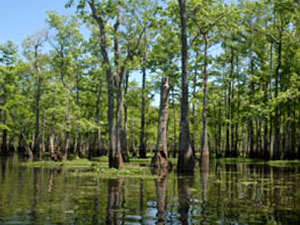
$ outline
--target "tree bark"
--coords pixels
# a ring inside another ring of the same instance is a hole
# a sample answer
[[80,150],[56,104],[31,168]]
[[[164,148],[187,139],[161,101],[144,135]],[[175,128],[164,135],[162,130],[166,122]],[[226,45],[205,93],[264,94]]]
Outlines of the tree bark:
[[95,144],[96,151],[96,155],[103,155],[102,143],[101,136],[101,123],[100,125],[101,119],[101,109],[100,111],[101,105],[101,99],[102,87],[102,83],[100,82],[97,89],[97,98],[96,115],[97,132],[96,137],[96,146]]
[[[280,146],[280,123],[279,118],[280,120],[279,107],[280,109],[279,105],[278,100],[276,103],[275,111],[274,124],[274,140],[273,155],[272,159],[275,160],[281,159],[280,158],[280,154],[279,150]],[[280,32],[280,39],[278,45],[278,54],[277,65],[275,73],[275,97],[276,101],[277,99],[279,94],[279,87],[280,73],[281,67],[282,61],[281,63],[282,57],[282,35]]]
[[33,150],[33,156],[34,160],[39,160],[40,158],[40,103],[41,93],[42,77],[40,65],[39,56],[39,45],[36,45],[35,48],[35,68],[37,72],[37,76],[38,78],[36,86],[37,84],[37,86],[35,102],[35,134]]
[[122,143],[123,149],[123,155],[126,155],[128,157],[128,161],[129,161],[128,150],[127,134],[128,132],[128,107],[126,99],[127,99],[128,86],[129,78],[129,71],[128,73],[127,71],[125,80],[124,97],[125,101],[123,105],[124,109],[124,120],[123,135],[122,139],[123,141],[123,145]]
[[169,96],[169,91],[170,87],[169,85],[169,81],[167,77],[163,77],[161,80],[161,84],[160,103],[159,118],[157,142],[156,150],[155,154],[152,159],[151,166],[154,167],[163,168],[167,168],[169,165],[168,158],[167,141],[168,143],[167,134],[168,110]]
[[[198,67],[197,62],[199,53],[200,52],[196,51],[195,62],[195,70],[193,80],[193,90],[192,95],[195,100],[196,97],[196,91],[198,75]],[[192,126],[195,126],[196,120],[196,104],[194,101],[192,104],[192,116],[191,120]],[[193,152],[195,152],[196,138],[195,132],[196,134],[195,127],[192,132],[191,139],[191,144]]]
[[208,134],[207,136],[207,92],[208,92],[207,88],[207,84],[209,75],[208,70],[208,50],[209,44],[208,37],[207,33],[204,33],[203,36],[205,44],[204,47],[204,65],[203,72],[204,76],[203,81],[203,101],[202,120],[202,130],[203,128],[202,133],[202,157],[207,158],[209,157]]
[[[116,22],[114,26],[114,30],[115,34],[114,39],[114,43],[115,65],[115,72],[114,77],[115,75],[116,95],[117,100],[116,119],[116,142],[117,146],[116,147],[117,155],[120,155],[122,157],[121,161],[129,162],[129,158],[126,146],[124,146],[124,139],[127,137],[124,137],[123,126],[123,119],[122,114],[124,99],[123,91],[122,89],[124,74],[126,74],[126,72],[123,64],[122,69],[120,64],[121,64],[120,60],[121,56],[119,40],[119,33],[121,18],[120,9],[118,5],[117,8],[117,17]],[[119,162],[120,166],[123,167],[122,162]]]
[[145,117],[146,99],[145,93],[146,77],[146,53],[145,51],[143,55],[142,72],[143,76],[142,81],[142,100],[141,119],[141,130],[140,139],[139,154],[140,158],[146,158],[146,154],[145,137]]
[[175,100],[174,85],[172,88],[172,100],[173,116],[173,137],[174,135],[173,144],[173,158],[176,158],[177,150],[177,126],[176,115]]
[[106,76],[108,88],[108,109],[107,113],[108,115],[109,137],[109,168],[119,168],[123,166],[123,160],[121,156],[121,153],[117,151],[116,144],[116,135],[114,127],[114,86],[113,75],[109,57],[108,55],[107,46],[106,29],[105,24],[102,17],[98,13],[95,4],[94,0],[90,0],[88,3],[92,11],[93,18],[95,19],[99,27],[100,35],[100,42],[101,52],[103,59],[103,65],[106,69]]
[[189,116],[189,106],[188,95],[189,91],[188,86],[188,56],[187,33],[187,25],[186,4],[186,0],[178,0],[179,4],[180,11],[181,29],[181,50],[182,82],[181,110],[180,129],[179,153],[177,168],[178,173],[194,173],[194,154],[191,147],[190,140]]

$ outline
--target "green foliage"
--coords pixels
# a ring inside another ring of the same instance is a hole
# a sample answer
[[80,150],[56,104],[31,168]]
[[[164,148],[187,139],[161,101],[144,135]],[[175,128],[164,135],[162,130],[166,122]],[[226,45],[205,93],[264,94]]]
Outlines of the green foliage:
[[[166,2],[152,1],[95,1],[96,11],[103,20],[109,63],[104,63],[98,25],[92,14],[88,0],[72,0],[67,2],[66,7],[77,7],[76,15],[63,15],[50,11],[46,20],[50,29],[39,31],[25,39],[23,45],[24,60],[18,53],[18,48],[10,41],[0,45],[0,119],[1,141],[7,131],[7,144],[17,146],[23,142],[22,137],[29,146],[34,138],[37,85],[41,77],[40,122],[41,135],[48,153],[50,137],[54,136],[56,149],[64,149],[68,140],[72,152],[79,142],[83,156],[96,146],[96,139],[100,137],[103,148],[108,149],[108,107],[107,70],[111,69],[114,76],[118,68],[123,68],[129,75],[128,89],[125,96],[125,77],[121,85],[128,115],[127,122],[127,138],[128,146],[138,146],[141,120],[141,98],[142,92],[140,74],[141,67],[146,66],[147,80],[145,89],[146,103],[146,126],[145,133],[148,149],[153,149],[156,143],[158,111],[158,96],[161,76],[167,76],[171,82],[169,116],[169,150],[173,150],[175,138],[179,138],[181,85],[180,22],[178,2],[174,0]],[[266,143],[270,147],[278,123],[281,145],[281,157],[285,158],[293,151],[291,158],[299,156],[299,106],[300,87],[299,2],[290,0],[266,0],[254,1],[242,0],[229,3],[221,0],[187,0],[189,60],[188,65],[190,81],[190,113],[191,129],[196,151],[200,148],[202,123],[203,93],[204,39],[202,34],[207,33],[209,39],[208,64],[208,102],[207,111],[209,144],[212,154],[225,155],[228,142],[238,147],[238,155],[247,156],[251,139],[260,158]],[[119,7],[121,15],[120,31],[116,33],[114,28]],[[35,51],[38,47],[41,74],[36,73]],[[120,44],[120,57],[116,57],[114,46],[117,36]],[[83,35],[82,29],[88,29],[87,35]],[[124,117],[125,107],[122,111]]]

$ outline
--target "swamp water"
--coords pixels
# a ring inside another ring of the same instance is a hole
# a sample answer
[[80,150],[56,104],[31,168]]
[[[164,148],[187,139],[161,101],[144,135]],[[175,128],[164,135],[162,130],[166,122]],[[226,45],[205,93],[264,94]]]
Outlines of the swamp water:
[[89,175],[83,169],[59,168],[35,168],[22,166],[16,158],[1,159],[0,170],[0,224],[82,224],[86,225],[91,224],[285,224],[289,225],[300,224],[300,167],[275,167],[264,165],[254,165],[242,163],[211,163],[209,170],[197,168],[194,177],[179,177],[173,172],[167,175],[163,174],[157,179],[127,178],[105,179]]

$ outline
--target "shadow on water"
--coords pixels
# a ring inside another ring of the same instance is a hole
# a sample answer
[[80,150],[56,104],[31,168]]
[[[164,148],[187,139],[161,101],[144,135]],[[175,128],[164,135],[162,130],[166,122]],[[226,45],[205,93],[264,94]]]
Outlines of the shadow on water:
[[5,177],[6,167],[7,157],[0,157],[1,165],[1,174],[3,180]]

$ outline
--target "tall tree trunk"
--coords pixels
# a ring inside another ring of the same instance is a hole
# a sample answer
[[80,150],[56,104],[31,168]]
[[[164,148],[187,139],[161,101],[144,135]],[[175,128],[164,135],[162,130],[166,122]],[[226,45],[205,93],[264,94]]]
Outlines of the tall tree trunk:
[[207,92],[208,92],[207,88],[207,84],[209,75],[208,70],[208,46],[209,48],[208,34],[204,32],[203,36],[205,44],[204,47],[204,64],[203,71],[204,75],[203,82],[203,101],[202,120],[202,143],[202,147],[201,151],[202,153],[202,157],[203,157],[208,159],[209,157],[208,135],[207,134]]
[[100,125],[101,119],[101,109],[100,111],[101,105],[101,99],[102,87],[102,83],[100,82],[97,89],[97,98],[96,115],[97,132],[96,137],[96,146],[95,144],[96,151],[96,155],[103,155],[102,143],[101,136],[101,123]]
[[232,138],[230,140],[230,132],[232,137],[233,135],[233,131],[232,126],[233,123],[232,118],[232,107],[231,100],[233,93],[232,95],[233,90],[232,85],[233,81],[234,65],[234,51],[232,47],[231,48],[230,67],[230,74],[228,87],[227,104],[228,109],[227,116],[228,121],[229,119],[229,124],[227,121],[226,128],[226,145],[225,156],[228,157],[232,157],[232,146],[229,141],[233,142]]
[[56,108],[56,87],[54,87],[54,93],[52,105],[53,111],[52,109],[51,118],[51,124],[50,133],[49,144],[49,148],[51,159],[56,161],[57,160],[55,152],[55,141],[54,143],[55,137],[55,113],[54,109]]
[[128,107],[126,99],[127,99],[128,86],[129,78],[129,72],[126,73],[125,82],[124,95],[125,101],[123,105],[124,107],[124,119],[123,136],[123,147],[124,155],[126,154],[128,158],[128,162],[129,161],[128,150],[127,133],[128,127]]
[[119,167],[123,167],[123,161],[128,162],[129,160],[128,154],[124,145],[123,136],[124,135],[123,130],[123,119],[122,114],[124,98],[122,87],[123,83],[124,74],[125,70],[121,69],[120,61],[121,55],[119,43],[119,30],[121,19],[120,8],[121,7],[117,6],[117,18],[116,22],[114,26],[115,35],[114,39],[114,43],[115,65],[115,74],[116,96],[117,100],[116,119],[116,154],[119,159],[118,160]]
[[116,148],[116,138],[114,126],[114,88],[113,75],[109,57],[107,49],[107,44],[106,31],[105,24],[102,17],[98,13],[95,4],[94,0],[90,0],[88,3],[92,11],[93,16],[97,23],[99,27],[100,33],[100,37],[101,41],[100,42],[101,52],[103,59],[103,64],[106,69],[106,74],[108,89],[108,110],[107,114],[108,114],[109,137],[109,167],[120,168],[123,164],[122,156],[121,158],[119,153]]
[[39,45],[36,45],[35,48],[35,68],[37,72],[37,76],[38,78],[37,83],[37,87],[35,99],[35,137],[34,141],[33,152],[34,160],[39,160],[40,158],[40,102],[41,94],[42,76],[40,67],[39,54],[38,49]]
[[[250,115],[249,122],[249,131],[248,135],[249,143],[249,156],[250,158],[254,158],[256,156],[254,150],[255,152],[254,145],[254,124],[253,119],[254,115]],[[251,80],[250,83],[250,92],[251,90],[250,97],[250,104],[253,104],[253,97],[255,90],[255,85],[253,80]],[[251,46],[250,61],[250,68],[251,74],[253,77],[254,73],[254,62],[252,48]]]
[[[192,95],[195,100],[196,97],[196,90],[198,74],[198,67],[197,62],[199,53],[200,52],[196,51],[195,61],[195,73],[193,79],[193,90]],[[195,101],[193,101],[192,106],[192,116],[191,120],[192,126],[195,126],[196,122],[196,105]],[[193,152],[195,152],[196,137],[195,133],[196,133],[195,129],[193,129],[191,137],[191,144]]]
[[275,109],[274,128],[274,146],[273,151],[274,149],[273,158],[271,159],[276,160],[280,159],[280,116],[279,109],[280,109],[278,101],[279,90],[279,86],[280,74],[281,67],[282,61],[281,63],[282,57],[282,35],[280,32],[280,39],[278,45],[278,54],[277,65],[275,73],[275,93],[276,105]]
[[167,77],[163,77],[161,80],[161,84],[160,103],[159,118],[157,142],[156,150],[155,154],[152,159],[151,166],[161,168],[167,168],[169,165],[168,159],[167,140],[168,142],[167,133],[168,112],[169,94],[170,85],[169,87],[169,81]]
[[[80,86],[80,81],[81,77],[78,68],[78,60],[76,57],[76,90],[77,88],[76,97],[76,104],[79,108],[80,106],[80,89],[79,84]],[[80,122],[77,127],[77,145],[75,150],[74,148],[75,153],[77,157],[80,156],[81,153],[82,141],[81,133]],[[89,157],[93,156],[93,153],[89,153]],[[81,116],[82,115],[79,115],[79,120]]]
[[[70,103],[69,101],[67,109],[68,111],[66,117],[66,129],[67,127],[66,136],[64,142],[63,151],[61,156],[61,160],[67,160],[68,156],[68,154],[70,147],[70,131],[71,127],[70,120],[70,109],[69,107]],[[70,102],[70,99],[69,100]]]
[[131,137],[130,150],[132,154],[133,157],[136,157],[137,156],[136,143],[134,142],[136,142],[135,138],[136,140],[135,135],[135,124],[136,123],[132,122],[131,129]]
[[143,54],[142,73],[143,77],[142,78],[142,100],[141,119],[141,130],[140,139],[139,154],[140,158],[146,158],[146,154],[145,137],[145,117],[146,99],[145,93],[146,77],[146,48]]
[[[270,142],[269,146],[268,159],[273,159],[274,145],[273,125],[273,116],[271,111],[270,116],[270,122],[269,120],[270,127],[269,134]],[[270,73],[270,84],[269,82],[270,90],[270,100],[272,100],[273,96],[273,83],[272,79],[273,69],[273,43],[271,43],[270,50],[270,69],[269,67]]]
[[173,157],[176,158],[177,148],[177,126],[176,115],[175,100],[174,85],[172,88],[172,100],[173,116],[173,137],[174,135],[173,140]]
[[[235,136],[234,151],[234,155],[236,158],[239,154],[238,144],[239,142],[239,124],[240,123],[236,122],[235,127]],[[240,118],[240,80],[238,76],[237,79],[237,102],[236,117],[239,118]],[[237,54],[236,59],[236,66],[237,74],[241,73],[240,72],[239,67],[239,57]]]
[[181,110],[180,129],[179,152],[178,162],[177,167],[177,171],[181,173],[194,173],[194,154],[191,147],[190,140],[189,116],[189,109],[188,92],[189,94],[188,85],[188,56],[187,33],[187,25],[186,4],[186,0],[178,0],[180,9],[181,31],[181,48],[182,82]]
[[42,136],[41,143],[41,152],[42,156],[44,154],[46,150],[45,143],[45,110],[43,110],[42,115],[42,128],[41,132]]
[[[266,160],[268,160],[269,156],[268,155],[269,150],[269,146],[268,123],[268,118],[266,113],[264,116],[264,128],[263,141],[264,145],[263,143],[262,157]],[[268,83],[265,83],[264,88],[264,101],[266,105],[268,101]]]

